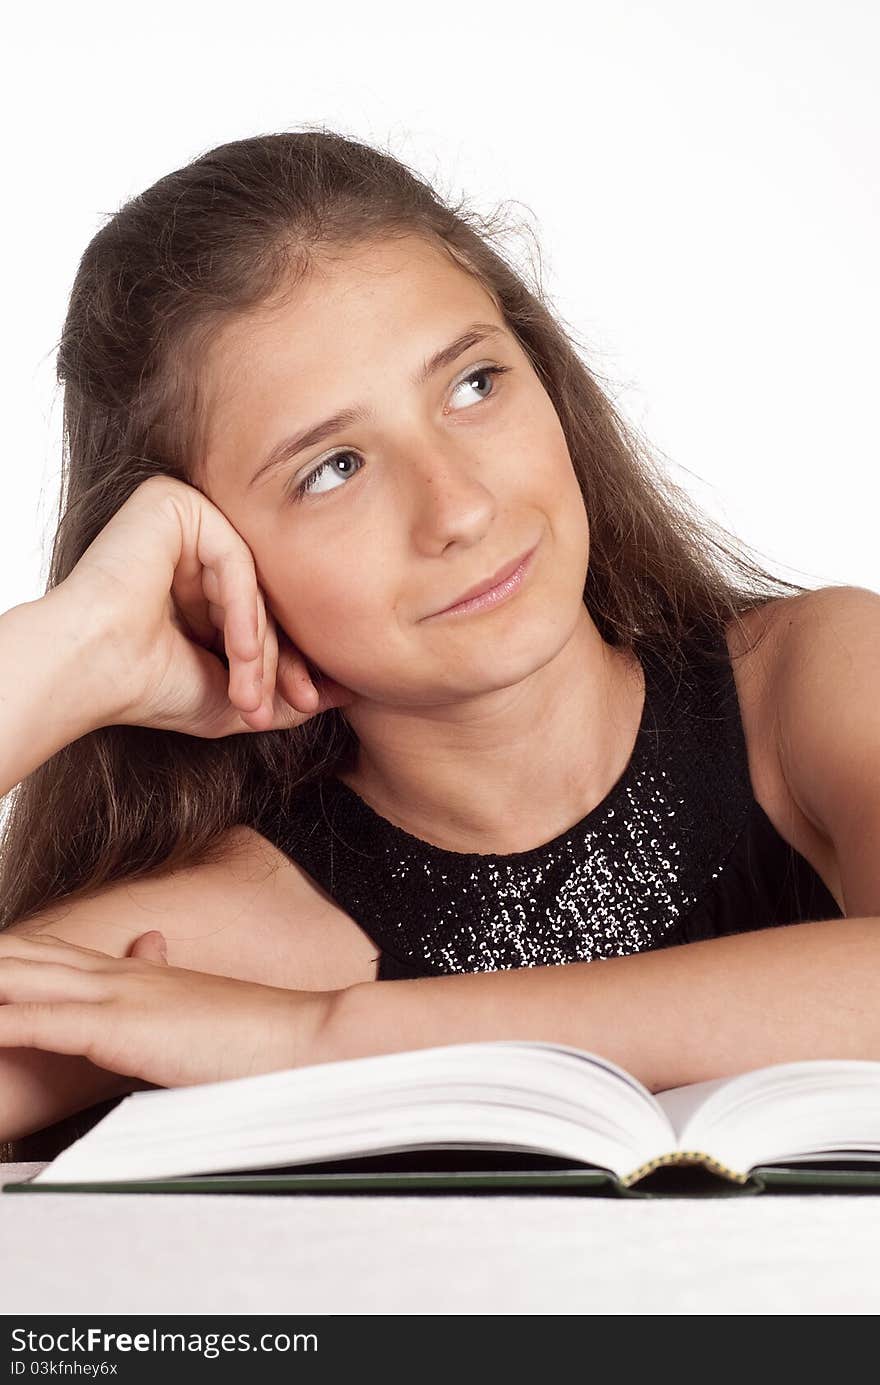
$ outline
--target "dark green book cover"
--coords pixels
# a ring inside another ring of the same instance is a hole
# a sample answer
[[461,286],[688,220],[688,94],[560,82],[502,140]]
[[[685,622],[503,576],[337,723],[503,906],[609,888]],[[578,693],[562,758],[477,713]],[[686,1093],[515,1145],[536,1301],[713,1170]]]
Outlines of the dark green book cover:
[[880,1192],[880,1167],[866,1169],[847,1162],[756,1168],[746,1177],[728,1177],[717,1171],[720,1166],[690,1157],[685,1162],[673,1155],[668,1163],[658,1163],[629,1187],[608,1170],[573,1163],[555,1156],[495,1150],[442,1150],[409,1151],[270,1169],[199,1174],[180,1177],[93,1183],[42,1183],[24,1180],[3,1185],[2,1192],[155,1193],[297,1195],[368,1193],[394,1195],[446,1193],[484,1195],[541,1194],[639,1198],[744,1196],[766,1193],[835,1193]]

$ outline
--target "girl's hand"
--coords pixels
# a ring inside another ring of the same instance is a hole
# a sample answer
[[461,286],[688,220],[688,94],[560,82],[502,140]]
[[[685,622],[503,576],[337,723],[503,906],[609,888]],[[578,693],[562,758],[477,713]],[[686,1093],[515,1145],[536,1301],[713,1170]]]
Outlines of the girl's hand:
[[[351,690],[325,676],[315,685],[305,660],[267,610],[250,547],[219,509],[192,485],[161,474],[141,483],[101,530],[64,581],[47,594],[63,623],[79,619],[92,625],[100,612],[103,686],[108,690],[107,706],[100,709],[104,724],[127,724],[169,730],[209,739],[253,731],[289,729],[332,707],[349,705],[356,697]],[[67,599],[60,606],[53,593],[63,590]]]
[[320,1038],[337,992],[294,991],[169,966],[162,956],[159,933],[151,932],[138,938],[125,958],[118,958],[44,934],[24,936],[0,933],[0,1047],[30,1047],[58,1053],[80,1054],[101,1068],[163,1087],[185,1086],[303,1066],[330,1060],[321,1056]]

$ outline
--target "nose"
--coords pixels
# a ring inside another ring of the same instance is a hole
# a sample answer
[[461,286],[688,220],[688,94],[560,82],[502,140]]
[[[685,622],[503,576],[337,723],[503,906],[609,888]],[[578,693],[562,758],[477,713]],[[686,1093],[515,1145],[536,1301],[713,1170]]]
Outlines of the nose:
[[498,504],[485,463],[473,451],[436,445],[402,468],[405,480],[401,481],[406,491],[414,527],[431,546],[458,538],[472,539],[490,526]]

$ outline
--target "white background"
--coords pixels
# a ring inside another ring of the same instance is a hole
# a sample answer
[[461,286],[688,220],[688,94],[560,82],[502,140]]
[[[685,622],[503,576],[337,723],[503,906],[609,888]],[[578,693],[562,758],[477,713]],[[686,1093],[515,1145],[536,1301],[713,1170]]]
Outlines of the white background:
[[880,590],[880,556],[876,537],[880,204],[879,7],[871,0],[745,0],[724,4],[687,0],[520,4],[386,3],[191,5],[154,0],[147,7],[92,3],[31,9],[6,32],[2,104],[4,143],[2,398],[5,437],[0,495],[0,610],[43,593],[56,511],[61,439],[61,395],[54,376],[54,350],[79,257],[91,236],[123,201],[217,143],[312,122],[382,145],[433,180],[446,197],[467,193],[482,211],[505,199],[538,237],[546,289],[626,413],[662,452],[674,477],[778,573],[813,586],[848,583]]

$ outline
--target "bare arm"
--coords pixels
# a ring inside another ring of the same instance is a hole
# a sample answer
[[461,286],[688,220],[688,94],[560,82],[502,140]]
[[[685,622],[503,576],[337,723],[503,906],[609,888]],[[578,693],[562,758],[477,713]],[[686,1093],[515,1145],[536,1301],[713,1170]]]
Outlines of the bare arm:
[[[98,648],[105,635],[96,622],[90,626],[81,605],[73,609],[64,588],[59,586],[37,600],[16,606],[0,615],[0,797],[62,748],[103,723],[102,710],[110,704],[103,669],[107,661],[98,659]],[[23,1049],[0,1051],[0,1139],[10,1141],[135,1087],[131,1081],[97,1067],[84,1058]]]
[[[166,476],[147,478],[125,501],[66,578],[44,596],[0,614],[0,798],[65,747],[103,726],[134,725],[212,738],[258,730],[291,729],[332,706],[346,705],[355,694],[328,679],[315,696],[306,659],[288,642],[282,653],[277,629],[258,583],[252,553],[232,525],[197,489]],[[249,911],[264,882],[244,877],[231,888],[229,868],[215,909],[204,891],[205,874],[194,868],[189,897],[173,879],[174,909],[168,912],[160,891],[167,881],[144,880],[138,893],[148,915],[146,930],[160,925],[167,939],[169,968],[204,974],[191,986],[203,988],[210,973],[258,983],[268,970],[267,992],[283,995],[285,989],[322,990],[328,969],[351,974],[354,958],[330,953],[320,918],[287,912],[280,927],[268,928],[265,896]],[[117,1088],[118,1076],[55,1056],[36,1058],[22,1050],[6,1049],[0,1057],[0,1134],[46,1119],[49,1099],[53,1117]],[[123,891],[75,901],[59,921],[56,909],[40,913],[47,934],[117,956],[145,926],[131,908],[134,883]],[[15,1029],[14,1001],[5,1012],[7,1043],[27,1043],[27,1029]],[[0,931],[0,968],[8,979],[10,950],[23,946]],[[38,1010],[56,1024],[65,1022],[51,1003],[37,1002]],[[255,687],[255,658],[273,671]],[[260,950],[267,933],[273,933],[271,951]],[[110,1066],[115,1053],[110,1046],[101,1050]],[[252,897],[234,914],[243,893]]]
[[[16,606],[0,615],[0,797],[65,746],[102,725],[111,723],[120,692],[113,685],[112,630],[100,612],[77,598],[62,584],[37,600]],[[123,957],[138,934],[169,922],[174,933],[171,964],[234,972],[217,946],[211,949],[191,922],[212,898],[211,894],[189,913],[186,906],[203,871],[184,872],[188,897],[179,880],[148,880],[132,887],[125,884],[103,892],[99,898],[58,905],[0,933],[49,933]],[[0,1049],[0,1141],[13,1142],[106,1100],[150,1085],[99,1067],[81,1056],[51,1053],[31,1048]],[[241,910],[243,883],[227,880],[223,899]],[[227,909],[219,908],[213,926],[221,931],[233,921]]]
[[[328,912],[318,891],[299,870],[278,869],[284,862],[279,853],[251,829],[240,826],[227,831],[219,843],[219,859],[106,886],[88,898],[61,900],[32,918],[0,932],[0,957],[6,935],[44,934],[121,958],[130,955],[134,941],[150,930],[161,929],[166,939],[168,965],[292,990],[333,991],[356,983],[375,974],[372,943],[366,938],[356,947],[343,921]],[[138,1090],[133,1079],[93,1065],[83,1058],[24,1047],[0,1048],[0,1141],[34,1132],[120,1092]]]
[[[52,1158],[56,1152],[55,1143],[61,1149],[90,1125],[88,1117],[75,1124],[68,1118],[109,1100],[152,1085],[101,1067],[82,1055],[51,1052],[29,1047],[0,1047],[0,1142],[10,1147],[4,1152],[0,1146],[0,1158]],[[77,928],[77,908],[82,909],[81,902],[71,910],[74,925],[52,923],[53,911],[0,931],[0,947],[4,936],[39,936],[40,932],[56,929],[54,936],[66,935],[72,941],[84,931]],[[13,1143],[64,1122],[42,1142],[30,1140],[31,1152],[15,1148]],[[117,934],[108,946],[105,936],[100,939],[109,955],[125,955]]]
[[112,719],[114,692],[107,669],[112,665],[105,652],[110,633],[101,626],[100,614],[73,602],[63,584],[37,600],[16,606],[0,615],[0,797],[67,745]]
[[757,1067],[809,1058],[880,1059],[880,918],[866,917],[793,924],[596,962],[357,984],[339,995],[326,1035],[327,1052],[340,1059],[464,1042],[498,1039],[544,1040],[580,1047],[609,1057],[655,1091],[729,1075]]
[[51,1053],[35,1049],[19,1048],[0,1052],[0,1139],[12,1142],[41,1130],[75,1113],[83,1111],[100,1102],[150,1085],[97,1067],[82,1056]]

